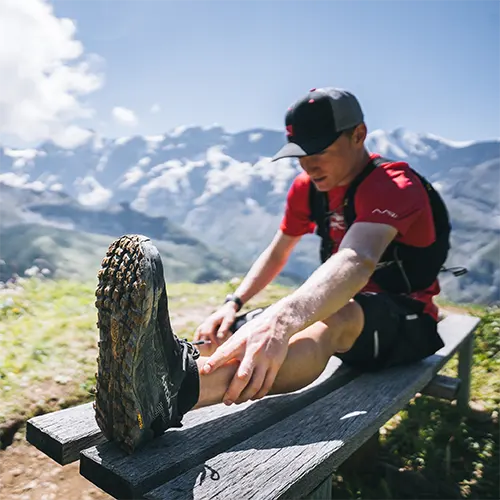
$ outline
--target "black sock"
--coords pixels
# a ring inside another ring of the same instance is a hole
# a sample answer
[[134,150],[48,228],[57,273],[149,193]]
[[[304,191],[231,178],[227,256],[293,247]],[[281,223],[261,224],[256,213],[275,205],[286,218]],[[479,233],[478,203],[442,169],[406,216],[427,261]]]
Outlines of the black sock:
[[188,365],[186,375],[182,383],[178,393],[178,398],[177,402],[179,413],[183,415],[194,407],[199,400],[200,390],[200,381],[199,372],[196,361],[190,355],[188,358]]

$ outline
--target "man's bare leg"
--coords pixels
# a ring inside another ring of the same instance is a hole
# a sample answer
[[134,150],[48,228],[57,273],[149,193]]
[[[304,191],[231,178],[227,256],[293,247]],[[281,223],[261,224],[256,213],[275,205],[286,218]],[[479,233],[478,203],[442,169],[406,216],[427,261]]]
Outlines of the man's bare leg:
[[[323,322],[317,322],[292,337],[290,341],[287,356],[279,371],[274,384],[269,394],[288,393],[302,388],[308,385],[321,375],[332,355],[349,350],[363,329],[364,323],[363,309],[352,299],[346,306]],[[200,375],[200,398],[195,408],[207,406],[221,402],[238,367],[239,362],[235,361],[223,366],[208,375]],[[199,369],[203,366],[207,358],[201,356],[197,361]]]

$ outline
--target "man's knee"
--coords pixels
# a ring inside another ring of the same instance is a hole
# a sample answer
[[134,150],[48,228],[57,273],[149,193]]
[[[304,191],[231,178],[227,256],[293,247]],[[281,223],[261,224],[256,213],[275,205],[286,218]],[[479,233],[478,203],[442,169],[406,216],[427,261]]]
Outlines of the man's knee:
[[364,324],[364,315],[362,307],[352,298],[350,302],[337,312],[323,322],[328,325],[329,329],[332,333],[332,337],[334,341],[334,352],[344,352],[350,349],[363,330]]

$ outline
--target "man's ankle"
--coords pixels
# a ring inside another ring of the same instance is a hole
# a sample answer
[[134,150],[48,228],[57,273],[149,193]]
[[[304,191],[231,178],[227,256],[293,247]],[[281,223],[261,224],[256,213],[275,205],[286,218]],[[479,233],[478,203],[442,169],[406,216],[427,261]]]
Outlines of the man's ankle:
[[[196,405],[196,409],[221,403],[230,383],[234,376],[239,365],[239,360],[232,360],[209,374],[202,374],[200,377],[200,392],[198,401]],[[203,358],[201,357],[197,360],[199,369],[203,366],[208,358]]]

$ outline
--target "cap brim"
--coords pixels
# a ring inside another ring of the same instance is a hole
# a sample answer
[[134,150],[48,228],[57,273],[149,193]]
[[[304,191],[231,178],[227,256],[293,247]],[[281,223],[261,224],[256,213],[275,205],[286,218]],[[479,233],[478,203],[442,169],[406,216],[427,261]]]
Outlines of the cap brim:
[[290,142],[285,145],[273,156],[272,161],[275,161],[279,159],[290,157],[301,157],[309,155],[305,150],[296,143]]
[[321,152],[334,143],[343,132],[336,132],[333,136],[318,138],[300,147],[297,143],[289,142],[286,144],[273,156],[272,161],[288,157],[302,157],[317,154]]

